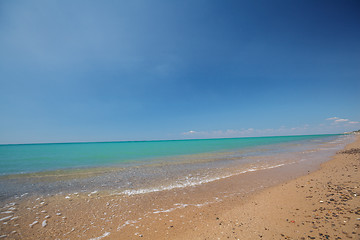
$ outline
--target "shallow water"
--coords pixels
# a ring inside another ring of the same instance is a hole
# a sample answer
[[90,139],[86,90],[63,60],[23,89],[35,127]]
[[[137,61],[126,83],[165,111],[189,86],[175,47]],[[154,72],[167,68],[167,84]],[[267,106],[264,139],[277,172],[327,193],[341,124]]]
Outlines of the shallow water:
[[4,175],[45,171],[49,171],[62,169],[115,166],[120,167],[126,167],[152,163],[160,163],[184,161],[210,161],[215,159],[219,156],[221,160],[232,157],[231,152],[233,152],[233,157],[261,154],[262,150],[266,151],[270,149],[274,151],[284,151],[279,148],[270,147],[271,145],[280,144],[302,144],[306,141],[327,141],[327,139],[335,139],[342,135],[313,135],[309,136],[258,137],[252,138],[212,139],[180,140],[158,141],[116,142],[86,143],[70,143],[36,144],[0,145],[0,175]]
[[[3,175],[0,179],[0,200],[8,198],[35,194],[48,195],[60,193],[106,191],[121,195],[133,195],[187,187],[196,186],[248,172],[276,168],[296,163],[305,166],[315,167],[353,140],[353,136],[345,135],[318,135],[312,136],[223,139],[176,141],[103,143],[9,145],[1,146],[1,170]],[[64,163],[60,160],[67,157],[75,161],[68,160]],[[120,156],[118,162],[114,160],[116,156]],[[11,174],[11,173],[27,172],[22,174]],[[30,164],[31,168],[26,169]],[[178,144],[179,149],[175,149]]]

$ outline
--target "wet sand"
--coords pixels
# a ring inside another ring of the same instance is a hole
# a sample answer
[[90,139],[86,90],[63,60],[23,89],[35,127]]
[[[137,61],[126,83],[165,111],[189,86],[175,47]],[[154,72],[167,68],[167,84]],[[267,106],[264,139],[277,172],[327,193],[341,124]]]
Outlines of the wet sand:
[[[359,239],[360,210],[359,189],[360,177],[358,170],[360,163],[360,152],[354,150],[339,153],[330,161],[323,164],[320,170],[307,174],[308,171],[313,171],[315,167],[292,164],[282,167],[243,174],[194,187],[127,196],[115,195],[111,192],[100,192],[61,194],[50,196],[39,196],[25,197],[2,204],[0,211],[0,237],[7,239],[170,239],[349,239]],[[347,146],[347,150],[360,149],[360,137],[357,141]]]
[[240,203],[235,202],[230,210],[224,211],[219,210],[217,217],[213,216],[205,224],[197,225],[196,231],[190,230],[178,237],[182,239],[296,239],[360,239],[360,176],[359,172],[360,164],[360,137],[357,137],[357,141],[347,146],[345,151],[340,152],[330,161],[323,164],[320,170],[280,185],[262,191],[252,196]]

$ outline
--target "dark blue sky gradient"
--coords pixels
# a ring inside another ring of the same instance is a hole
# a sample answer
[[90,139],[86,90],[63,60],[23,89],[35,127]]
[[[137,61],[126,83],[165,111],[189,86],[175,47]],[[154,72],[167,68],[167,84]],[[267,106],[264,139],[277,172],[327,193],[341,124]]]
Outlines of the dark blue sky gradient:
[[[359,129],[360,113],[360,1],[167,1],[0,1],[0,143],[169,139],[325,133],[335,133]],[[325,120],[334,117],[338,119]]]

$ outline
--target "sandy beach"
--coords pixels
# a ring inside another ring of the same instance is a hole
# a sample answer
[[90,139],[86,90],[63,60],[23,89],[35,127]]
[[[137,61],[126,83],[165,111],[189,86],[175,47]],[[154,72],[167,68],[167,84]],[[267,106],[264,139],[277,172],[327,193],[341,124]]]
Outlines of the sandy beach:
[[360,176],[359,172],[360,162],[360,136],[357,141],[347,146],[345,150],[339,153],[330,161],[323,164],[320,170],[280,185],[262,191],[250,197],[240,204],[234,204],[232,209],[221,213],[215,218],[209,219],[205,226],[201,225],[194,231],[189,231],[178,239],[296,239],[360,239],[360,201],[359,197],[360,191]]
[[291,165],[267,170],[251,172],[194,187],[126,196],[120,196],[110,192],[100,192],[61,194],[50,196],[38,196],[24,197],[2,205],[0,216],[0,237],[7,239],[172,239],[359,239],[360,210],[359,189],[360,176],[358,172],[360,156],[360,136],[356,141],[348,145],[343,151],[339,152],[329,161],[324,163],[318,171],[310,166]]
[[215,240],[220,239],[259,240],[360,239],[360,93],[360,13],[360,0],[228,1],[94,1],[90,0],[64,1],[50,1],[0,0],[0,240],[74,240],[168,240]]

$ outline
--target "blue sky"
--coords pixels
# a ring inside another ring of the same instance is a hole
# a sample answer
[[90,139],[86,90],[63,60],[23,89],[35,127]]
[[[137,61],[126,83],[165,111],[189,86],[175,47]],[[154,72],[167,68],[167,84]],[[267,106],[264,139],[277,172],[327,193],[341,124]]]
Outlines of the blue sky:
[[198,138],[333,133],[360,129],[360,14],[360,3],[356,1],[199,1],[9,1],[0,1],[0,143],[136,140]]

